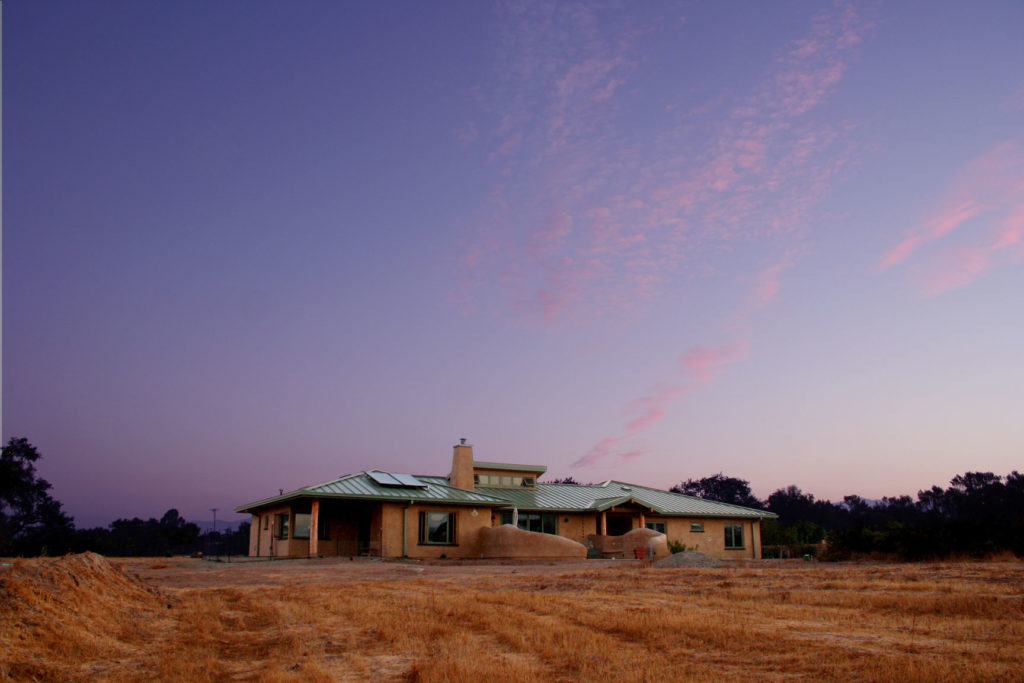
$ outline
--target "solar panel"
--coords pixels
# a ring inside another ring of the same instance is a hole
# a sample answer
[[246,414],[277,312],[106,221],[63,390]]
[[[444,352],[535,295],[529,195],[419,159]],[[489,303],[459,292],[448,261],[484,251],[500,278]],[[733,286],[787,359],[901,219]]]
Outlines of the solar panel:
[[396,474],[391,475],[395,478],[400,481],[402,486],[417,488],[426,488],[426,484],[409,474]]
[[425,484],[411,475],[403,474],[394,474],[386,472],[374,470],[366,473],[378,484],[385,486],[411,488],[427,488]]

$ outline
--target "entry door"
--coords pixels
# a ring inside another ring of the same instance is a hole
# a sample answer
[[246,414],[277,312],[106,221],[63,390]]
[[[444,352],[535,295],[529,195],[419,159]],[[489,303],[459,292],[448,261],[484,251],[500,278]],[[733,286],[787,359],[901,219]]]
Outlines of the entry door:
[[632,518],[629,516],[608,515],[607,520],[607,531],[608,535],[613,536],[623,535],[632,529]]

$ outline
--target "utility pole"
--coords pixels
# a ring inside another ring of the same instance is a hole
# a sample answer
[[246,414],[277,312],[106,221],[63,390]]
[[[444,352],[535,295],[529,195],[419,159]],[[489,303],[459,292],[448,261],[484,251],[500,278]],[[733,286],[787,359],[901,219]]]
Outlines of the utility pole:
[[215,534],[216,530],[216,514],[219,508],[212,508],[210,509],[213,514],[213,531]]

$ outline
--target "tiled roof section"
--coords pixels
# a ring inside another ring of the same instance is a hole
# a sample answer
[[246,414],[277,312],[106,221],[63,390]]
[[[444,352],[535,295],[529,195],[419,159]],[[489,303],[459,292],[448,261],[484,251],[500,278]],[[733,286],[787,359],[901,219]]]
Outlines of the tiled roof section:
[[492,496],[485,492],[476,492],[447,486],[447,477],[416,477],[427,486],[420,488],[393,486],[385,486],[377,483],[364,472],[344,476],[331,481],[285,493],[281,495],[252,503],[236,508],[235,512],[246,512],[273,504],[309,497],[349,499],[408,501],[490,506],[502,506],[508,504],[504,499]]
[[662,515],[681,516],[747,518],[775,517],[770,512],[732,505],[616,481],[609,481],[599,485],[579,486],[560,484],[538,484],[535,489],[523,488],[522,489],[478,487],[477,491],[494,497],[508,500],[510,504],[522,510],[545,510],[571,512],[604,510],[631,501]]

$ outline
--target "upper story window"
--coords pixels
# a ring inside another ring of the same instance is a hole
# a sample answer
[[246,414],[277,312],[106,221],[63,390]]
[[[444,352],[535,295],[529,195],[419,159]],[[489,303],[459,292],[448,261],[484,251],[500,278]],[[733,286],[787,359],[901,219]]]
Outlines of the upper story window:
[[532,488],[536,486],[536,478],[532,476],[488,474],[474,474],[474,481],[475,485],[486,487],[511,488],[520,488],[525,487]]

